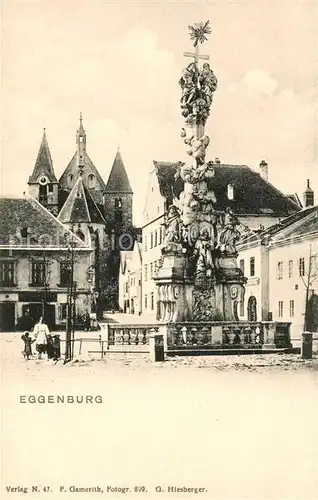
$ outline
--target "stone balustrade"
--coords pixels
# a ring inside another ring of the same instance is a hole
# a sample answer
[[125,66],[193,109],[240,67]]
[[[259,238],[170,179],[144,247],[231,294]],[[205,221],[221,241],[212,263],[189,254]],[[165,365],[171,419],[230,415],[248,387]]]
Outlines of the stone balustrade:
[[158,325],[136,325],[132,324],[122,325],[124,324],[101,323],[101,341],[111,346],[128,345],[132,346],[136,346],[149,345],[149,335],[159,331]]

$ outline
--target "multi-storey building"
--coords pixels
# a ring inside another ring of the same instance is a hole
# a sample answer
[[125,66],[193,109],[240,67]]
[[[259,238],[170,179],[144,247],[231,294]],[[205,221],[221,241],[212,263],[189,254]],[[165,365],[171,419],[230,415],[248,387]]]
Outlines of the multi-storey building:
[[0,327],[3,332],[17,328],[26,329],[33,327],[36,322],[43,315],[50,328],[65,324],[66,320],[68,298],[72,292],[74,303],[73,310],[76,317],[81,317],[85,312],[91,310],[93,270],[93,253],[90,245],[83,241],[60,222],[34,198],[27,195],[22,198],[0,198],[1,219],[0,219]]
[[291,334],[294,339],[300,338],[305,326],[305,320],[306,302],[308,307],[309,327],[314,331],[318,331],[318,206],[310,206],[314,201],[313,194],[308,185],[304,197],[305,208],[299,212],[262,231],[251,233],[243,238],[238,248],[240,265],[248,279],[246,289],[244,302],[240,304],[240,315],[242,319],[257,320],[266,320],[270,319],[291,322]]

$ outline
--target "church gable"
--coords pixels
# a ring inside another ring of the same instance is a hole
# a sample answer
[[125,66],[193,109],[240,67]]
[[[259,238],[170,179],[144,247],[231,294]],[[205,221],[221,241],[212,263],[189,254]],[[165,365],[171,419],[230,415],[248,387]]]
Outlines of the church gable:
[[[84,185],[88,188],[96,203],[101,204],[103,203],[103,193],[106,187],[104,182],[97,169],[89,157],[87,153],[85,153],[84,165],[83,172],[83,181]],[[78,170],[77,153],[75,153],[59,180],[61,190],[70,192],[74,186],[77,180],[79,174]]]

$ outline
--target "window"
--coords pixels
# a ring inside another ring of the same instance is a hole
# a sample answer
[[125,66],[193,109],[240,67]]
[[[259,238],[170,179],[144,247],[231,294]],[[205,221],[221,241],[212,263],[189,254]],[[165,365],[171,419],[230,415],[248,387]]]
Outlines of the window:
[[22,228],[21,229],[21,237],[23,238],[27,238],[28,234],[28,228],[24,227]]
[[290,300],[289,305],[290,313],[290,317],[294,317],[294,300]]
[[250,259],[250,275],[251,277],[255,275],[255,259],[256,258],[252,257]]
[[48,191],[49,193],[53,193],[53,184],[49,184],[48,187]]
[[147,235],[145,235],[144,242],[144,250],[147,251]]
[[151,310],[154,310],[154,294],[152,291],[151,296]]
[[162,227],[160,227],[159,232],[159,243],[157,244],[161,245],[162,241]]
[[78,237],[83,241],[85,241],[85,237],[82,231],[81,230],[77,230],[75,234],[76,234],[77,238]]
[[300,258],[299,261],[299,276],[304,276],[305,274],[305,262],[304,258]]
[[32,265],[32,279],[31,281],[32,285],[45,285],[46,277],[45,267],[45,263],[43,262],[33,262]]
[[278,316],[279,318],[283,317],[283,301],[279,301],[278,304]]
[[158,238],[157,229],[154,234],[154,246],[157,246],[158,242]]
[[242,272],[243,276],[244,274],[244,259],[240,259],[239,263],[239,267]]
[[64,286],[69,286],[67,285],[71,284],[71,266],[69,262],[61,262],[60,265],[60,284]]
[[150,247],[151,248],[153,248],[153,233],[151,233],[150,238],[151,238]]
[[288,274],[289,278],[293,277],[293,260],[289,260],[288,265]]
[[234,198],[234,188],[232,184],[228,184],[227,189],[227,195],[229,200],[233,200]]
[[148,270],[147,263],[144,267],[144,280],[147,281],[148,279]]
[[1,262],[0,267],[0,285],[3,286],[7,286],[14,285],[15,283],[15,269],[14,262]]
[[277,262],[277,279],[279,280],[283,279],[283,262],[281,261],[279,262]]
[[145,310],[146,308],[147,310],[147,294],[145,294],[144,299]]
[[61,304],[61,310],[60,308],[61,314],[60,312],[61,316],[60,319],[63,320],[65,320],[67,317],[67,304]]
[[90,188],[94,188],[95,186],[95,176],[93,174],[89,174],[88,177],[88,187]]

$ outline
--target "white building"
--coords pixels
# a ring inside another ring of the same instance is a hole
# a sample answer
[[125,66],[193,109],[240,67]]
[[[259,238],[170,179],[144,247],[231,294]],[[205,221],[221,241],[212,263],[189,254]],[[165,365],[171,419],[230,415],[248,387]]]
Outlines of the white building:
[[311,313],[311,322],[313,330],[318,331],[318,206],[308,207],[264,231],[248,235],[243,239],[239,247],[239,262],[248,280],[246,286],[245,300],[240,305],[240,319],[259,320],[272,320],[291,322],[291,339],[299,339],[304,329],[306,291],[307,287]]
[[124,313],[137,314],[137,315],[141,314],[142,308],[142,299],[141,276],[142,270],[141,247],[141,243],[135,241],[133,250],[129,251],[122,251],[120,257],[119,289],[119,304],[120,308]]

